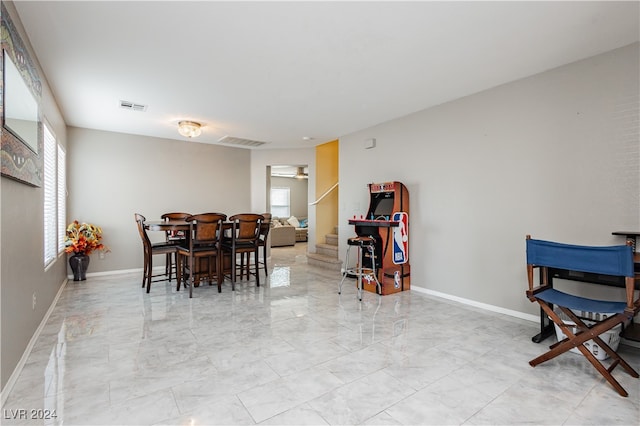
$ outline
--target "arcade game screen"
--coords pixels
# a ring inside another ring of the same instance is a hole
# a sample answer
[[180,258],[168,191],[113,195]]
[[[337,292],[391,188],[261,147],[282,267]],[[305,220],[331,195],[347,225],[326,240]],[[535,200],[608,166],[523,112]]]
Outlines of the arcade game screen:
[[393,213],[394,201],[394,197],[384,197],[385,193],[377,194],[382,196],[381,197],[377,197],[372,200],[372,207],[373,219],[383,219],[379,216],[384,216],[388,220]]

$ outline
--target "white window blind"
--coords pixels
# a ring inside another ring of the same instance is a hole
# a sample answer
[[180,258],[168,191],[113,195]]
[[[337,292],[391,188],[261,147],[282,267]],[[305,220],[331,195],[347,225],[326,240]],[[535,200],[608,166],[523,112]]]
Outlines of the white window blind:
[[271,215],[278,217],[290,217],[290,188],[286,187],[271,187]]
[[56,195],[57,191],[56,184],[56,141],[54,136],[46,125],[44,126],[44,264],[46,266],[56,259],[57,251],[57,214]]
[[65,243],[64,239],[66,232],[66,153],[59,144],[57,147],[57,217],[58,224],[57,241],[58,253],[61,253],[65,247],[64,243]]

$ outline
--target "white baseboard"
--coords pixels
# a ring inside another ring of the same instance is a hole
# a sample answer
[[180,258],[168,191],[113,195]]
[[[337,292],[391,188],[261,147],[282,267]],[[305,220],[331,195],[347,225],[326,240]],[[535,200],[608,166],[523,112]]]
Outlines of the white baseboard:
[[[142,273],[144,268],[138,268],[134,269],[115,270],[98,272],[87,273],[86,276],[89,277],[95,277],[104,276],[119,275],[133,273]],[[154,271],[158,270],[159,271],[164,270],[164,266],[153,267]],[[67,278],[72,281],[73,279],[73,275],[68,275]]]
[[623,338],[620,339],[620,344],[626,345],[631,347],[638,348],[640,349],[640,342],[630,340]]
[[0,400],[3,407],[6,401],[6,400],[22,371],[41,332],[51,315],[62,293],[68,282],[67,278],[62,284],[36,330],[32,336],[22,356],[1,392]]
[[[472,300],[459,297],[440,292],[419,287],[412,287],[411,290],[414,291],[445,299],[455,301],[467,305],[476,307],[493,312],[499,313],[530,321],[535,322],[540,322],[540,316],[523,313],[503,308],[496,306],[483,303]],[[621,338],[620,343],[631,347],[640,348],[640,342],[632,341],[627,339]]]
[[445,299],[455,301],[463,304],[480,308],[486,310],[534,322],[540,322],[540,317],[538,316],[524,313],[492,305],[479,302],[469,299],[459,297],[440,292],[419,287],[411,287],[411,290],[442,298]]

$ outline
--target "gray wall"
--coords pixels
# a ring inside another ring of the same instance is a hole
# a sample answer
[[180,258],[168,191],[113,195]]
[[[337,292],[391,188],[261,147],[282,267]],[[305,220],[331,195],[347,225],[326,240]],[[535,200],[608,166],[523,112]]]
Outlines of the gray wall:
[[[250,151],[245,149],[77,128],[69,128],[69,196],[68,217],[102,226],[105,244],[112,250],[102,259],[93,254],[88,273],[136,269],[142,266],[142,244],[136,228],[134,213],[140,213],[150,220],[159,220],[163,213],[176,211],[192,213],[219,212],[229,215],[251,211],[250,162]],[[158,242],[165,237],[161,234],[151,232],[149,238]],[[154,264],[163,264],[163,257],[154,257]]]
[[300,179],[284,177],[271,177],[271,187],[286,187],[290,188],[290,197],[291,215],[298,217],[296,218],[308,217],[308,179]]
[[[349,217],[367,212],[368,203],[367,182],[401,181],[408,187],[410,198],[410,239],[411,287],[485,304],[516,312],[535,314],[538,309],[523,296],[526,286],[524,242],[527,232],[536,238],[583,244],[620,244],[625,238],[612,236],[611,231],[640,229],[640,155],[638,125],[639,101],[639,45],[632,45],[502,86],[351,134],[340,139],[340,234],[350,235]],[[364,150],[363,141],[375,137],[377,148]],[[346,245],[341,239],[340,258],[345,255]]]
[[[315,163],[315,147],[310,148],[286,149],[259,149],[251,151],[251,177],[252,207],[253,211],[262,212],[268,210],[266,196],[271,178],[267,176],[268,166],[276,165],[307,164],[309,177],[307,181],[307,201],[310,202],[315,199],[315,174],[316,170]],[[315,252],[315,206],[308,206],[307,211],[309,220],[308,239],[309,243],[307,248],[309,252]]]
[[[1,208],[0,221],[0,302],[1,306],[0,311],[0,382],[3,390],[20,359],[63,283],[66,275],[66,256],[62,255],[45,270],[44,266],[43,231],[43,190],[20,183],[3,176],[0,180]],[[66,145],[66,127],[46,80],[42,78],[43,87],[40,111],[61,144]],[[44,76],[25,35],[12,3],[5,3],[10,15],[38,68],[41,76]],[[37,306],[32,310],[32,298],[35,293]]]

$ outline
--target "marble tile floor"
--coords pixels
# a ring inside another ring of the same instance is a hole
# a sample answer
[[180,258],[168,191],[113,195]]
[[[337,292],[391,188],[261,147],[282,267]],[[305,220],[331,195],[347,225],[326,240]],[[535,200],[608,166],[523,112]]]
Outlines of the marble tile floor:
[[[344,286],[342,295],[336,294],[340,275],[307,265],[304,243],[272,250],[269,276],[258,289],[253,281],[238,283],[234,293],[228,281],[219,295],[216,285],[198,287],[190,300],[187,291],[176,292],[173,283],[156,283],[147,295],[140,286],[140,274],[91,277],[81,284],[69,281],[3,407],[1,424],[134,425],[503,425],[533,424],[572,425],[638,425],[640,414],[640,383],[618,367],[613,373],[631,395],[621,398],[580,354],[565,354],[534,369],[527,364],[555,339],[539,344],[530,342],[538,324],[410,291],[382,297],[365,292],[362,302],[358,302],[354,286]],[[640,369],[640,349],[621,345],[620,352],[635,369]]]

